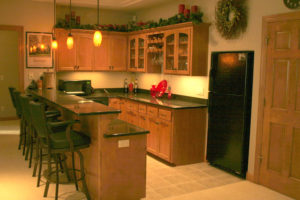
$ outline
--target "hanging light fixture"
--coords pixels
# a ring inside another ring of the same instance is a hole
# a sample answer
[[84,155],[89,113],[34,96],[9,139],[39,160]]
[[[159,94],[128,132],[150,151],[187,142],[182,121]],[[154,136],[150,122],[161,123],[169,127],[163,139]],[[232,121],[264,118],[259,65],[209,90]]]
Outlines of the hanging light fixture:
[[54,21],[53,32],[52,45],[52,49],[56,50],[58,46],[58,45],[55,35],[55,31],[56,17],[56,0],[54,0]]
[[[67,45],[68,49],[72,49],[74,44],[74,40],[72,35],[71,32],[72,28],[72,24],[71,20],[72,22],[71,18],[69,21],[70,31],[68,35],[67,41]],[[71,0],[70,1],[70,19],[72,15],[71,3]]]
[[97,30],[95,31],[93,41],[95,46],[98,47],[101,45],[102,39],[102,34],[99,29],[99,0],[97,0]]

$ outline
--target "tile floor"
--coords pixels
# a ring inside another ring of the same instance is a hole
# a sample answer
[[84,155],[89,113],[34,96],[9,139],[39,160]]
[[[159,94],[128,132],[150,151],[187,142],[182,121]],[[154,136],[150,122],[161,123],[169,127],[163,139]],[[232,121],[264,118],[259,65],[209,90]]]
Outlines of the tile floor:
[[[189,165],[173,167],[164,164],[149,156],[147,158],[147,174],[146,197],[142,200],[158,200],[162,199],[171,200],[195,200],[199,199],[204,200],[228,199],[229,200],[291,200],[287,197],[269,189],[238,178],[218,169],[212,167],[205,163],[200,163]],[[43,198],[44,185],[38,188],[36,186],[36,178],[31,176],[33,170],[28,168],[28,162],[24,161],[24,157],[21,155],[21,151],[17,150],[19,126],[18,121],[0,121],[0,200],[31,200],[54,199],[54,185],[50,185],[48,198]],[[59,200],[81,200],[85,199],[83,194],[75,191],[74,185],[60,185]]]

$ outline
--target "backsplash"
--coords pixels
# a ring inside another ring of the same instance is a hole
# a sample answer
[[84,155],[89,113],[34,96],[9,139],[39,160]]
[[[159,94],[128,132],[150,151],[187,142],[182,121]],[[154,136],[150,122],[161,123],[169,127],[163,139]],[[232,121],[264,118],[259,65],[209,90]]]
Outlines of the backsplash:
[[143,89],[149,90],[152,85],[156,85],[162,80],[167,80],[169,86],[171,86],[172,93],[175,94],[207,99],[208,97],[208,77],[192,76],[181,76],[160,74],[144,73],[117,72],[116,72],[58,72],[56,78],[56,79],[71,80],[77,80],[90,79],[92,82],[92,87],[97,88],[118,88],[123,87],[124,79],[127,78],[129,82],[134,81],[136,77],[138,80],[138,88]]

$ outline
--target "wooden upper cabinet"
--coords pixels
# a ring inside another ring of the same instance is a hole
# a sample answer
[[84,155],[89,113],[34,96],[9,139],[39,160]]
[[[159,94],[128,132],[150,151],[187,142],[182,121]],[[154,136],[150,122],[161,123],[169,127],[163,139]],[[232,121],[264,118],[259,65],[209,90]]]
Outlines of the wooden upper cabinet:
[[58,48],[55,53],[56,57],[56,70],[59,71],[72,71],[75,69],[76,63],[76,44],[74,41],[74,45],[72,49],[68,49],[67,47],[67,43],[68,31],[64,30],[58,30],[60,31],[56,31],[56,36],[58,44]]
[[146,70],[146,42],[145,38],[146,38],[145,34],[140,34],[142,35],[137,35],[129,37],[128,42],[128,71],[137,72],[145,72]]
[[93,69],[98,71],[126,71],[127,61],[127,37],[126,35],[122,35],[116,34],[117,35],[107,34],[103,34],[103,36],[102,43],[100,47],[95,47],[95,56],[94,54],[95,61],[95,65]]
[[190,63],[192,54],[190,52],[192,44],[191,43],[191,29],[193,28],[188,27],[190,28],[186,28],[169,31],[166,31],[165,36],[165,50],[164,69],[164,73],[169,74],[173,74],[192,75],[192,73],[190,69],[192,63]]
[[103,35],[102,40],[102,42],[100,46],[98,47],[94,47],[94,70],[105,71],[109,71],[110,69],[109,51],[108,51],[110,44],[109,40],[107,35]]
[[127,36],[123,35],[115,35],[109,37],[110,41],[109,51],[110,55],[109,54],[111,70],[116,71],[126,71],[127,67]]
[[94,65],[94,61],[93,56],[94,56],[94,52],[93,35],[87,34],[75,34],[74,32],[74,37],[76,45],[75,47],[76,51],[76,62],[77,68],[75,68],[79,71],[90,71]]

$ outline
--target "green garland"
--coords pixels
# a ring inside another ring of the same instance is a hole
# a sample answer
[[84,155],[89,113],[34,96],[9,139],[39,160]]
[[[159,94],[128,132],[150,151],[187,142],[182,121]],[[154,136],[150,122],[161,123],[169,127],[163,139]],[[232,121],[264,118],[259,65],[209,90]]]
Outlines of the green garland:
[[[73,30],[74,29],[83,29],[94,30],[99,28],[100,30],[109,31],[128,32],[135,31],[152,28],[175,24],[186,22],[193,22],[194,24],[198,24],[202,22],[202,18],[203,14],[202,12],[198,12],[196,13],[191,13],[189,17],[186,17],[182,14],[177,14],[172,17],[165,19],[159,18],[161,19],[157,22],[152,21],[144,22],[137,22],[139,23],[131,22],[127,23],[129,24],[121,25],[114,25],[110,24],[106,25],[93,25],[89,24],[83,25],[77,25],[74,20],[71,21]],[[60,19],[55,26],[57,28],[62,28],[69,29],[70,27],[69,23],[67,23],[64,19]]]
[[216,10],[215,18],[216,20],[216,28],[225,39],[232,39],[237,38],[240,34],[246,30],[247,24],[247,9],[245,5],[245,1],[243,0],[220,0],[217,5]]

